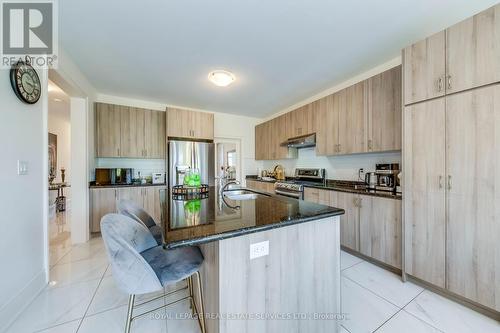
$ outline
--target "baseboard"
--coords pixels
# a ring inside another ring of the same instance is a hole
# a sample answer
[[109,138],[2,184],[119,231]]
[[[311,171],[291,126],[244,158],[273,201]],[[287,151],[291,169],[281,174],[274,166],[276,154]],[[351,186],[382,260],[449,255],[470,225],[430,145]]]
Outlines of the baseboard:
[[40,272],[15,296],[4,305],[0,310],[0,332],[5,331],[14,321],[46,286],[47,284],[46,277],[46,273],[45,269]]

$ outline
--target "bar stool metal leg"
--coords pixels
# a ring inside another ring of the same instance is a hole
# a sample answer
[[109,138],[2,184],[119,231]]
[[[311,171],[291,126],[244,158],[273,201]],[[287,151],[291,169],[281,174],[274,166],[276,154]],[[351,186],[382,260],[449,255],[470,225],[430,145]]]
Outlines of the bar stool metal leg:
[[201,278],[199,271],[193,274],[196,275],[197,281],[197,287],[199,296],[200,304],[200,312],[198,313],[198,317],[202,333],[206,333],[205,319],[204,302],[203,293],[202,289],[203,289],[202,285]]
[[132,322],[133,308],[135,300],[135,295],[133,294],[129,296],[128,310],[127,315],[127,319],[125,327],[125,333],[130,333],[131,325]]

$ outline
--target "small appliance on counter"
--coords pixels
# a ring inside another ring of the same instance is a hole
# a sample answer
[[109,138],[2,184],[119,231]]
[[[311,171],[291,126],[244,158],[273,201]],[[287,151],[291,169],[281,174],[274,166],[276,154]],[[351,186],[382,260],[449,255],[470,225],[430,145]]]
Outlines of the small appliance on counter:
[[128,185],[132,184],[132,179],[134,174],[134,170],[130,168],[96,168],[95,173],[95,181],[96,185]]
[[365,183],[367,188],[371,190],[375,190],[378,185],[378,174],[377,176],[376,172],[367,172],[365,175]]
[[378,183],[375,189],[383,191],[396,192],[399,185],[399,181],[397,176],[400,172],[398,163],[388,163],[384,164],[376,164],[376,169],[375,173],[378,178]]
[[165,182],[165,173],[160,172],[158,173],[153,173],[152,176],[152,184],[164,184]]

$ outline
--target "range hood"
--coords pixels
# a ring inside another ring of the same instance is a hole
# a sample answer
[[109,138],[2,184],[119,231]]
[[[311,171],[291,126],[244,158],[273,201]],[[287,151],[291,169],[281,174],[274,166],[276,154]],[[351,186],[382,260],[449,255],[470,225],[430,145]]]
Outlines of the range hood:
[[291,138],[281,144],[281,146],[285,146],[289,148],[303,148],[312,147],[316,146],[316,134],[309,134],[307,135]]

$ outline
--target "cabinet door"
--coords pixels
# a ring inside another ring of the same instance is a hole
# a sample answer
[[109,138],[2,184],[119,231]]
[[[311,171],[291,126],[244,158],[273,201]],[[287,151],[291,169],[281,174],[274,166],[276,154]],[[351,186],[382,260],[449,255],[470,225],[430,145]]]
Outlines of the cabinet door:
[[288,158],[288,147],[280,145],[287,140],[286,133],[286,120],[284,115],[273,119],[269,123],[269,140],[268,144],[269,150],[269,159],[284,159]]
[[376,197],[360,196],[360,252],[365,255],[397,268],[401,268],[401,256],[402,252],[401,248],[402,242],[402,221],[401,200]]
[[341,154],[361,153],[366,151],[366,143],[365,145],[366,134],[365,130],[366,126],[365,108],[366,102],[366,80],[345,89],[341,94],[345,94],[345,108],[339,108],[339,145],[337,152]]
[[411,106],[405,108],[404,114],[405,120],[404,137],[404,164],[405,168],[403,184],[404,188],[405,220],[405,270],[409,274],[440,287],[445,286],[445,175],[445,98],[440,98]]
[[447,93],[451,93],[465,90],[493,83],[500,82],[500,4],[482,12],[447,29],[446,34],[447,77],[446,84]]
[[367,81],[367,88],[368,100],[367,104],[368,118],[368,138],[367,147],[369,152],[388,151],[401,149],[401,134],[402,130],[401,123],[402,114],[401,91],[401,65],[384,72],[371,78]]
[[445,44],[445,32],[442,31],[426,39],[409,46],[403,50],[404,85],[405,105],[406,105],[442,96],[445,94],[445,75],[446,71]]
[[290,138],[310,134],[315,132],[315,126],[312,112],[311,108],[311,104],[308,104],[288,113],[287,114],[287,137]]
[[165,130],[165,112],[159,111],[148,110],[144,112],[144,124],[145,131],[144,135],[145,137],[144,152],[144,156],[150,158],[165,158],[165,143],[166,139]]
[[255,127],[255,160],[264,160],[269,159],[269,142],[268,138],[269,130],[269,121],[264,123],[260,124]]
[[131,200],[142,208],[144,208],[144,196],[143,187],[129,187],[125,188],[119,188],[118,191],[118,199],[121,200]]
[[211,113],[200,112],[186,111],[191,113],[192,121],[192,136],[197,139],[201,139],[212,140],[214,139],[214,115]]
[[144,208],[147,213],[153,218],[157,225],[161,225],[161,211],[160,194],[160,190],[167,188],[162,186],[151,186],[143,188],[144,202]]
[[107,214],[112,213],[116,213],[116,204],[117,190],[114,188],[93,188],[90,193],[91,195],[91,232],[100,232],[100,222],[102,217]]
[[97,157],[120,157],[121,155],[120,147],[121,133],[120,126],[121,128],[120,110],[119,106],[101,103],[96,103],[96,124],[97,146]]
[[304,187],[304,200],[320,204],[329,206],[333,205],[333,201],[332,196],[335,195],[335,192],[330,190],[325,190],[314,188],[310,188],[306,187],[305,189]]
[[144,151],[145,143],[144,139],[145,137],[145,129],[144,125],[145,113],[145,109],[123,106],[116,106],[120,111],[120,117],[121,125],[120,134],[121,157],[140,158],[145,157]]
[[317,115],[315,116],[316,126],[316,151],[317,155],[335,155],[338,142],[338,125],[339,107],[334,107],[335,103],[339,103],[337,94],[333,94],[319,100],[313,104],[313,112]]
[[447,97],[446,123],[447,127],[446,135],[448,148],[446,156],[448,193],[447,198],[447,267],[447,288],[451,291],[495,310],[500,311],[500,244],[499,240],[500,228],[500,85],[495,85],[454,95]]
[[340,216],[341,245],[342,245],[353,250],[359,251],[359,211],[358,202],[359,196],[355,194],[342,192],[336,192],[336,196],[331,199],[331,205],[345,210],[345,214]]
[[192,113],[188,111],[180,109],[172,108],[167,108],[167,136],[169,137],[188,138],[192,137]]
[[246,187],[249,189],[258,190],[258,181],[252,180],[247,179],[246,182]]

